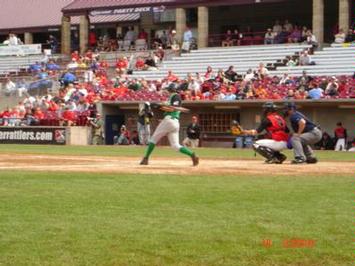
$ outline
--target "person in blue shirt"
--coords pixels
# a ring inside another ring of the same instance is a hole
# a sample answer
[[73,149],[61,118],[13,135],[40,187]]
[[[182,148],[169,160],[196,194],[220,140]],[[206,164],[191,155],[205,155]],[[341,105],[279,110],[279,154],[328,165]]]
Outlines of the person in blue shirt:
[[56,71],[60,70],[59,64],[58,66],[53,60],[50,60],[46,66],[47,70],[52,71]]
[[30,65],[29,70],[31,71],[29,72],[33,72],[37,73],[35,72],[40,72],[42,68],[41,64],[38,62],[33,63],[35,64]]
[[64,85],[69,85],[67,84],[74,83],[77,79],[77,78],[74,74],[69,71],[67,71],[67,72],[63,74],[62,79],[62,83],[63,81]]
[[291,162],[294,164],[317,163],[317,159],[314,155],[311,145],[318,143],[322,138],[322,132],[317,125],[300,112],[298,112],[294,103],[290,102],[286,103],[285,110],[285,114],[289,119],[292,128],[294,132],[291,139],[291,143],[293,147],[295,159]]
[[315,100],[320,99],[324,96],[324,92],[320,87],[316,87],[313,85],[311,85],[311,88],[309,92],[308,93],[308,98],[313,99]]

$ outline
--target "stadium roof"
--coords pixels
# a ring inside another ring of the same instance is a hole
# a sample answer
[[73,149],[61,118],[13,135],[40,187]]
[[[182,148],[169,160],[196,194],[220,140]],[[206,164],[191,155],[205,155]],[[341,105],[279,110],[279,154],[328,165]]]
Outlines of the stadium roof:
[[138,7],[150,6],[151,7],[155,6],[178,7],[190,7],[202,5],[210,6],[229,5],[252,4],[259,3],[257,2],[263,3],[282,2],[288,0],[75,0],[63,8],[63,13],[70,15],[94,10],[119,8]]
[[[62,8],[73,2],[73,0],[1,0],[0,19],[0,31],[4,32],[5,30],[10,31],[10,30],[23,29],[57,27],[61,25],[62,11],[61,13]],[[119,15],[101,16],[90,17],[91,23],[103,23],[129,21],[134,21],[140,18],[140,14],[117,14]],[[72,24],[79,24],[79,17],[72,17]]]

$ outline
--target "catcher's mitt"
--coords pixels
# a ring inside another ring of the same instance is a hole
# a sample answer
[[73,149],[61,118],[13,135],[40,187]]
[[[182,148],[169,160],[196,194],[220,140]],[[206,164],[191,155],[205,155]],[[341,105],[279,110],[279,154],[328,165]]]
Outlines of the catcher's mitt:
[[234,120],[232,123],[231,130],[232,135],[239,136],[237,135],[242,135],[244,131],[242,127],[238,122]]

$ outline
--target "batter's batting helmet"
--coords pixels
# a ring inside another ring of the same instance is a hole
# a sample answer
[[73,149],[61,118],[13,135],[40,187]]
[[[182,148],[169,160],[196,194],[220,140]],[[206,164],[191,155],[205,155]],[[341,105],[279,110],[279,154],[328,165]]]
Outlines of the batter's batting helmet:
[[170,92],[176,92],[177,90],[177,84],[176,83],[173,83],[169,84],[169,85],[166,89]]

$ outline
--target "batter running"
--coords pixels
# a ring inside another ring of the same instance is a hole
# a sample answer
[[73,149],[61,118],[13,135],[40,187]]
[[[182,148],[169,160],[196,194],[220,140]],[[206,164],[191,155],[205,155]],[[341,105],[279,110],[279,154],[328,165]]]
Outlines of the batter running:
[[195,153],[179,144],[179,133],[180,125],[179,120],[181,111],[177,110],[182,109],[181,106],[182,101],[180,96],[176,92],[176,88],[173,86],[169,86],[168,91],[170,92],[170,96],[167,105],[160,105],[160,110],[164,111],[164,118],[159,124],[149,142],[145,155],[140,163],[142,165],[149,165],[149,158],[155,147],[158,142],[165,136],[167,136],[171,147],[176,150],[184,154],[189,156],[192,160],[193,166],[197,166],[199,163],[199,158],[195,154]]

